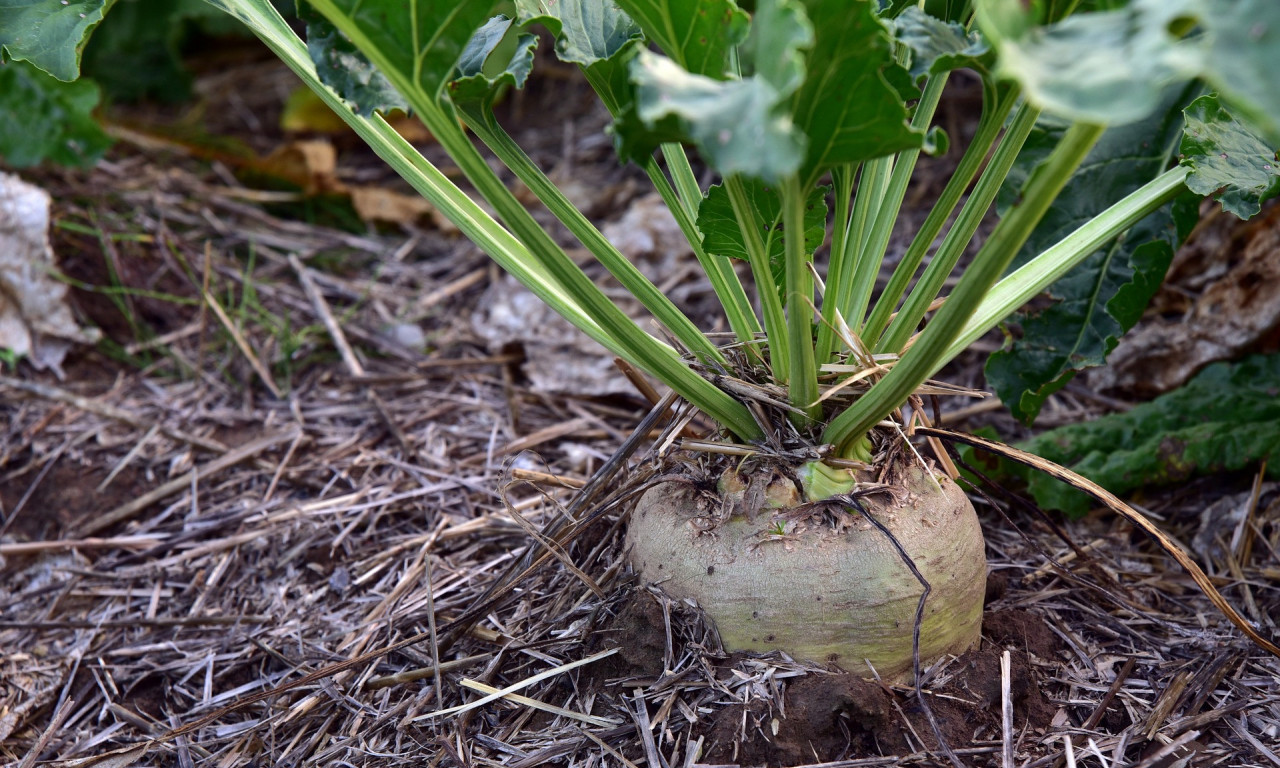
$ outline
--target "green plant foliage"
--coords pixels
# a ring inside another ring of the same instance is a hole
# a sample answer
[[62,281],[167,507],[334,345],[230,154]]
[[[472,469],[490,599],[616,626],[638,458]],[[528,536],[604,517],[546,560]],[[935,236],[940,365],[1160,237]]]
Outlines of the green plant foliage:
[[91,114],[101,99],[98,87],[90,81],[62,82],[24,62],[12,61],[0,67],[0,160],[13,167],[29,167],[46,161],[67,166],[88,166],[93,164],[111,144],[111,140],[98,125]]
[[625,46],[643,36],[640,27],[613,2],[597,0],[516,0],[517,20],[523,26],[536,22],[545,25],[556,38],[556,53],[559,60],[587,67],[612,57]]
[[[1280,355],[1254,356],[1237,363],[1217,363],[1207,367],[1181,388],[1124,413],[1114,414],[1089,422],[1061,427],[1020,444],[1021,448],[1069,468],[1120,495],[1142,487],[1176,484],[1198,476],[1255,468],[1267,460],[1269,477],[1280,477]],[[1091,499],[1072,488],[1045,475],[1001,462],[999,466],[986,465],[1001,475],[1025,478],[1038,504],[1079,517],[1089,509]]]
[[961,68],[970,68],[983,73],[987,72],[994,62],[994,54],[978,32],[968,32],[962,25],[932,16],[914,6],[910,6],[894,19],[892,26],[897,39],[912,51],[909,71],[913,79]]
[[1191,190],[1201,195],[1212,195],[1224,208],[1242,219],[1248,219],[1259,212],[1262,202],[1280,194],[1280,169],[1276,149],[1265,142],[1221,105],[1217,95],[1204,95],[1190,104],[1185,111],[1186,129],[1180,148],[1184,164],[1192,169],[1186,183]]
[[775,182],[796,171],[804,155],[803,139],[793,131],[790,119],[779,108],[786,96],[760,76],[742,80],[720,81],[687,72],[670,59],[641,50],[631,63],[631,77],[637,88],[636,115],[649,131],[648,142],[628,153],[638,157],[647,154],[660,143],[685,139],[693,143],[716,169],[726,175],[740,174]]
[[[593,339],[670,386],[744,442],[763,439],[766,431],[750,409],[678,351],[641,328],[601,291],[530,212],[472,140],[477,137],[653,315],[680,348],[711,368],[726,362],[723,352],[613,247],[507,134],[490,108],[496,92],[523,83],[533,62],[534,22],[552,31],[558,56],[579,65],[612,114],[622,157],[638,161],[674,215],[712,281],[737,339],[788,392],[797,426],[846,455],[958,351],[1062,276],[1052,308],[1024,322],[1029,337],[1058,333],[1047,346],[1017,358],[1008,387],[1025,417],[1077,368],[1101,359],[1120,332],[1135,320],[1167,264],[1180,222],[1170,211],[1142,219],[1177,197],[1188,174],[1238,209],[1260,196],[1258,152],[1223,142],[1219,115],[1205,108],[1195,156],[1173,169],[1179,103],[1161,106],[1166,86],[1202,75],[1250,125],[1279,113],[1265,79],[1280,46],[1271,44],[1276,10],[1256,0],[1134,0],[1117,9],[1115,0],[929,0],[923,3],[870,0],[756,0],[747,13],[730,0],[510,0],[500,6],[517,20],[491,19],[494,4],[419,0],[308,0],[342,35],[312,24],[312,56],[267,0],[208,0],[246,23],[386,160],[488,254]],[[822,311],[830,323],[838,311],[858,330],[874,300],[878,274],[919,151],[943,140],[930,123],[952,67],[975,67],[983,77],[981,140],[972,145],[888,294],[875,303],[873,336],[903,306],[889,351],[903,353],[889,371],[827,423],[820,424],[818,368],[838,355],[824,323],[814,344],[815,255],[824,240],[825,202],[816,182],[831,171],[840,191]],[[1012,186],[1018,197],[960,275],[948,275],[969,244],[1040,111],[1040,102],[1083,120],[1036,138]],[[387,83],[410,105],[488,208],[483,207],[370,111],[388,100]],[[16,43],[9,17],[0,20],[0,43],[12,57],[48,36],[29,15]],[[691,145],[724,183],[705,196],[686,152]],[[748,257],[760,318],[727,260],[728,255]],[[947,219],[957,219],[921,280],[912,279]],[[50,48],[75,53],[87,27],[49,37]],[[1257,161],[1238,168],[1207,157],[1211,148]],[[949,284],[952,290],[918,336],[916,327]],[[990,159],[958,216],[954,209],[986,157]],[[0,0],[54,11],[53,0]],[[970,34],[969,6],[977,10],[983,34]],[[1019,93],[1027,97],[1013,121],[1004,123]],[[1104,120],[1132,123],[1104,136]],[[1003,279],[1016,255],[1026,263]],[[322,79],[339,86],[350,110]],[[1016,81],[995,85],[991,71]],[[1159,105],[1153,122],[1139,121]]]
[[1280,89],[1275,88],[1275,77],[1280,68],[1280,4],[1269,0],[1202,0],[1194,6],[1198,8],[1197,20],[1206,26],[1210,47],[1205,56],[1208,68],[1205,74],[1231,107],[1257,125],[1272,144],[1280,144]]
[[472,120],[485,120],[494,100],[505,86],[522,87],[532,69],[537,37],[531,34],[519,34],[507,56],[502,56],[500,49],[514,22],[498,15],[481,27],[461,54],[458,64],[458,78],[450,82],[448,87],[451,101]]
[[1280,70],[1280,4],[1270,0],[1135,0],[1119,9],[1070,16],[1052,25],[1038,28],[1031,23],[1032,14],[1020,0],[977,0],[975,4],[983,30],[1000,51],[999,75],[1019,81],[1030,97],[1047,111],[1090,122],[1121,123],[1141,119],[1158,105],[1162,90],[1171,83],[1202,77],[1221,92],[1227,102],[1248,116],[1272,141],[1280,141],[1280,91],[1272,87],[1273,73]]
[[790,111],[797,130],[807,139],[807,152],[800,178],[805,186],[816,182],[821,175],[836,166],[854,163],[921,146],[924,136],[908,125],[904,98],[913,98],[891,84],[893,80],[909,86],[910,76],[894,62],[888,28],[875,14],[872,2],[840,0],[806,0],[805,7],[814,30],[814,42],[805,59],[805,80],[795,98]]
[[805,153],[805,137],[796,132],[786,109],[788,99],[802,83],[803,69],[801,50],[812,43],[813,33],[802,13],[787,3],[764,3],[761,10],[768,18],[758,18],[741,50],[744,69],[754,70],[754,75],[721,81],[682,67],[676,59],[641,51],[631,63],[631,77],[636,89],[635,114],[647,133],[630,124],[618,127],[633,156],[645,155],[662,142],[681,139],[690,140],[716,169],[726,176],[739,174],[776,182],[796,171]]
[[620,0],[617,4],[641,28],[648,39],[656,43],[672,59],[689,73],[722,80],[729,72],[729,53],[745,38],[750,18],[730,0],[701,0],[694,2],[675,0]]
[[89,32],[101,21],[109,4],[107,0],[3,0],[0,4],[0,62],[11,60],[25,60],[62,81],[71,81],[78,77],[82,51]]
[[641,29],[613,3],[596,0],[517,0],[518,22],[523,26],[539,23],[546,27],[556,38],[555,52],[560,60],[579,65],[599,98],[615,118],[633,103],[634,91],[629,78],[629,64],[643,38]]
[[377,111],[408,110],[407,103],[386,78],[337,28],[306,3],[299,3],[299,16],[306,24],[307,49],[320,77],[346,101],[357,114],[367,117]]
[[831,168],[922,146],[924,135],[910,128],[902,94],[890,84],[890,78],[910,88],[910,76],[893,61],[888,31],[869,2],[810,0],[804,6],[782,0],[760,2],[750,33],[738,51],[743,77],[721,81],[686,70],[676,60],[643,51],[631,63],[631,76],[636,88],[636,121],[625,119],[616,126],[626,157],[643,157],[661,142],[688,141],[724,176],[742,175],[775,182],[796,172],[806,189]]
[[[748,260],[748,251],[728,193],[723,185],[713,185],[699,207],[697,225],[703,236],[703,245],[708,253],[743,260]],[[757,180],[749,180],[744,183],[755,228],[761,233],[774,279],[781,299],[785,268],[785,233],[782,226],[782,199],[777,189]],[[831,188],[823,186],[811,188],[805,203],[805,250],[811,254],[824,241],[827,212],[826,197]]]
[[363,52],[376,51],[387,66],[386,74],[393,81],[397,76],[408,79],[404,87],[413,86],[436,100],[454,71],[455,65],[476,29],[489,18],[489,3],[449,3],[403,2],[396,0],[325,0],[311,4],[318,10],[329,10],[349,20],[348,31],[358,30],[361,40],[348,36]]
[[[1165,206],[1095,253],[1047,290],[1052,304],[1017,316],[1023,336],[989,357],[985,372],[989,383],[1018,419],[1030,424],[1047,398],[1064,386],[1079,370],[1102,365],[1122,334],[1138,320],[1164,276],[1175,249],[1195,220],[1194,210],[1181,227],[1176,227],[1171,206]],[[1174,156],[1182,130],[1181,108],[1196,92],[1193,87],[1167,88],[1161,108],[1143,121],[1110,129],[1096,145],[1020,252],[1015,268],[1098,215],[1109,206],[1165,171]],[[1008,208],[1059,138],[1064,128],[1060,123],[1042,121],[1034,130],[1001,192],[1000,208]]]

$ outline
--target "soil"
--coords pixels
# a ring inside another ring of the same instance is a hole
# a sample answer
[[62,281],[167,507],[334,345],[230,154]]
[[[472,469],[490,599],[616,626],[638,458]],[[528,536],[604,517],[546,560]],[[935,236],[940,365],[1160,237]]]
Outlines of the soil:
[[[719,707],[709,720],[702,761],[722,764],[788,766],[938,750],[938,742],[930,720],[909,686],[889,686],[835,669],[812,668],[812,673],[786,684],[780,699],[757,698],[747,703]],[[1010,696],[1016,720],[1027,733],[1047,732],[1058,709],[1042,692],[1047,668],[1068,649],[1037,616],[1018,609],[999,609],[985,613],[982,646],[929,671],[924,694],[944,741],[954,749],[1001,740],[1001,656],[1010,654]],[[598,667],[591,679],[600,690],[620,689],[662,676],[667,637],[662,607],[648,592],[633,593],[616,617],[600,631],[607,645],[622,637],[619,654]],[[748,655],[722,655],[709,665],[717,679],[732,679],[734,667]]]

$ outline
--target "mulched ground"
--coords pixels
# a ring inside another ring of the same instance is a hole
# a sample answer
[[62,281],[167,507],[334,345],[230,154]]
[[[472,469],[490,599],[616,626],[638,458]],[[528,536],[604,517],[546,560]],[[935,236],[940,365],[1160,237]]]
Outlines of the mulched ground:
[[[54,246],[75,286],[76,311],[108,335],[99,348],[73,352],[62,380],[21,367],[0,379],[0,759],[21,766],[86,758],[145,741],[325,668],[421,635],[420,641],[220,715],[140,756],[138,764],[195,766],[867,765],[950,765],[916,693],[775,655],[727,655],[697,611],[636,585],[620,555],[627,482],[652,474],[663,422],[583,504],[578,491],[613,457],[651,407],[638,393],[586,397],[534,388],[526,370],[541,353],[538,335],[494,349],[472,321],[499,283],[485,256],[427,221],[352,233],[344,203],[251,187],[232,158],[194,150],[133,112],[113,116],[152,137],[121,144],[95,171],[25,173],[56,197]],[[978,499],[992,569],[981,649],[928,669],[921,686],[953,758],[966,765],[1066,766],[1280,765],[1280,662],[1245,642],[1159,549],[1107,513],[1064,524],[1000,495]],[[1137,500],[1171,533],[1187,543],[1230,600],[1272,637],[1280,610],[1280,492],[1248,476],[1208,478]],[[634,172],[614,168],[602,124],[572,80],[545,79],[506,105],[508,119],[539,162],[602,194],[592,216],[619,221],[643,189]],[[266,154],[285,141],[273,125],[290,76],[258,62],[202,79],[205,126]],[[1048,421],[1089,419],[1116,402],[1078,388],[1055,395]],[[522,579],[511,578],[541,550],[535,531],[591,518],[558,555]],[[394,184],[372,160],[339,138],[339,178],[366,184]],[[958,362],[954,379],[980,386],[980,355]],[[958,427],[998,417],[950,403]],[[486,691],[511,687],[523,698],[476,704]],[[695,285],[680,296],[698,311],[707,295]],[[964,125],[964,101],[954,102],[949,119]]]

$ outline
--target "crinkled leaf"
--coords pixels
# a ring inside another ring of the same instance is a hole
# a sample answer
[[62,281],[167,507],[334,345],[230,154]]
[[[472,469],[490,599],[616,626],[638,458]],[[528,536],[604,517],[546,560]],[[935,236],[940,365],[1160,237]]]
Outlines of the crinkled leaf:
[[1089,13],[1078,13],[1049,26],[1035,26],[1021,0],[978,0],[975,5],[981,27],[1000,52],[998,73],[1021,83],[1028,97],[1047,110],[1079,120],[1101,123],[1121,123],[1140,119],[1158,106],[1161,90],[1170,83],[1204,77],[1274,140],[1280,138],[1280,90],[1272,88],[1273,73],[1280,69],[1280,4],[1270,0],[1134,0],[1121,9]]
[[90,81],[63,82],[25,62],[12,61],[0,66],[0,160],[13,167],[28,167],[46,161],[69,166],[88,166],[96,162],[112,141],[91,116],[99,101],[99,88]]
[[472,119],[487,119],[493,101],[504,86],[522,87],[532,69],[537,37],[532,34],[520,34],[515,37],[513,46],[503,46],[504,41],[513,21],[497,15],[477,31],[459,59],[458,70],[460,77],[449,84],[450,99],[462,112]]
[[930,156],[944,156],[948,151],[950,144],[950,140],[949,136],[944,129],[939,126],[932,126],[926,133],[921,149],[922,152]]
[[643,30],[646,37],[658,45],[663,52],[690,73],[720,79],[726,78],[730,51],[745,38],[749,23],[747,14],[738,8],[732,0],[619,0],[618,4]]
[[[363,51],[378,51],[374,58],[385,57],[389,81],[418,89],[432,99],[439,99],[444,85],[452,75],[460,56],[476,29],[489,18],[490,4],[463,0],[444,2],[433,0],[308,0]],[[357,37],[368,43],[367,47]]]
[[0,63],[8,59],[29,61],[38,68],[63,81],[70,81],[78,78],[81,54],[90,33],[107,12],[108,0],[3,0],[0,4]]
[[682,70],[676,62],[643,52],[632,61],[632,79],[637,84],[636,117],[621,119],[616,127],[624,157],[642,157],[660,141],[692,140],[717,170],[726,175],[736,173],[772,181],[799,170],[802,182],[810,185],[832,167],[921,146],[924,135],[909,128],[903,94],[890,81],[898,81],[904,90],[913,90],[908,73],[893,60],[890,37],[871,0],[806,0],[803,4],[782,0],[761,0],[748,37],[739,50],[744,79],[719,81]]
[[[1193,477],[1252,468],[1266,460],[1270,477],[1280,476],[1280,355],[1254,356],[1237,363],[1214,363],[1182,387],[1126,412],[1052,430],[1021,444],[1021,448],[1068,467],[1119,495],[1142,487],[1181,483]],[[1089,510],[1090,498],[1044,475],[1003,464],[997,470],[1026,478],[1036,499],[1042,507],[1063,510],[1076,517]]]
[[1276,72],[1280,72],[1280,4],[1272,0],[1199,0],[1195,5],[1199,10],[1196,16],[1198,22],[1206,27],[1209,48],[1205,56],[1205,76],[1233,109],[1259,128],[1272,144],[1280,144],[1280,90],[1275,87]]
[[367,117],[378,111],[388,111],[392,109],[408,110],[407,103],[386,78],[337,28],[305,2],[299,2],[298,15],[306,23],[306,36],[308,52],[322,81],[335,90],[352,108],[357,114]]
[[[1162,280],[1181,237],[1170,206],[1163,207],[1093,254],[1048,289],[1052,304],[1017,316],[1023,335],[989,358],[986,368],[987,381],[1018,418],[1030,424],[1046,400],[1082,369],[1102,365],[1122,334],[1136,322]],[[1167,90],[1162,110],[1143,122],[1108,129],[1078,170],[1016,258],[1015,268],[1089,221],[1112,204],[1166,170],[1181,130],[1180,108],[1191,95],[1185,87]],[[1036,127],[1002,193],[1002,205],[1009,205],[1035,167],[1056,144],[1063,126],[1042,124]]]
[[792,121],[808,141],[802,179],[811,183],[832,167],[921,146],[923,135],[910,129],[902,95],[889,84],[884,72],[895,68],[888,31],[875,12],[875,3],[865,0],[807,0],[804,4],[816,38],[806,57],[806,78],[791,105]]
[[1211,94],[1200,97],[1184,110],[1186,128],[1180,149],[1183,164],[1192,170],[1185,184],[1200,195],[1212,195],[1224,208],[1242,219],[1247,219],[1258,213],[1262,202],[1280,194],[1280,168],[1276,151],[1221,105],[1218,96]]
[[630,79],[630,65],[641,45],[640,41],[634,40],[606,59],[600,60],[582,68],[586,78],[611,115],[618,117],[634,102],[634,86]]
[[916,78],[960,68],[969,68],[985,73],[994,61],[994,54],[979,33],[966,31],[961,25],[931,16],[912,5],[893,20],[893,27],[896,39],[911,50],[910,74]]
[[[723,185],[713,185],[698,208],[697,227],[703,234],[703,246],[709,254],[745,260],[749,257],[728,192]],[[785,235],[782,223],[782,202],[779,190],[758,180],[746,180],[744,186],[749,201],[753,224],[762,236],[777,289],[781,298],[785,283]],[[830,187],[813,187],[807,196],[805,211],[805,249],[808,254],[814,251],[824,242],[827,213],[826,196]]]
[[631,41],[640,39],[643,33],[638,25],[611,0],[516,0],[517,20],[521,27],[536,22],[547,27],[556,38],[555,52],[560,60],[586,67],[610,58]]
[[634,100],[634,89],[629,79],[629,65],[637,46],[643,42],[643,34],[639,26],[610,0],[516,0],[517,21],[523,28],[537,22],[546,27],[556,39],[555,51],[561,60],[579,65],[599,97],[612,115],[617,116]]
[[636,86],[635,113],[643,131],[624,121],[615,128],[623,138],[627,156],[646,153],[659,143],[687,139],[697,145],[704,158],[722,175],[741,175],[775,181],[795,172],[804,156],[803,138],[794,130],[792,122],[778,107],[785,97],[762,77],[756,76],[741,80],[721,81],[690,73],[670,59],[641,50],[631,62],[631,77]]

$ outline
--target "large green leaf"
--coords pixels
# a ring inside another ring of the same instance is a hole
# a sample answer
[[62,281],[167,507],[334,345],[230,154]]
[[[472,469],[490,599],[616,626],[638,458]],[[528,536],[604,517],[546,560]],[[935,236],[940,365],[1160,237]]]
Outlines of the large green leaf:
[[624,141],[624,153],[629,156],[645,155],[660,143],[685,139],[693,142],[711,165],[724,176],[739,174],[774,181],[796,172],[804,156],[803,136],[798,135],[788,115],[780,109],[787,97],[760,75],[739,80],[721,81],[688,72],[672,60],[641,49],[631,63],[631,77],[636,86],[635,115],[643,129],[624,120],[615,127]]
[[902,95],[890,84],[884,72],[896,69],[887,28],[875,13],[875,3],[867,0],[806,0],[805,7],[815,34],[815,42],[806,55],[806,77],[791,106],[792,121],[808,141],[802,179],[812,183],[830,168],[921,146],[924,134],[910,130]]
[[337,28],[304,1],[299,4],[299,16],[306,24],[307,49],[321,80],[335,90],[357,114],[368,118],[376,111],[407,110],[407,103],[386,78]]
[[963,26],[931,16],[912,5],[893,20],[893,30],[898,41],[911,50],[910,74],[916,78],[960,68],[968,68],[985,73],[994,62],[994,54],[979,33],[967,31]]
[[611,0],[516,0],[517,22],[523,26],[536,22],[545,25],[556,38],[556,54],[560,60],[587,67],[612,57],[631,41],[641,39],[641,28]]
[[977,0],[975,5],[981,27],[999,51],[999,74],[1020,82],[1029,98],[1050,112],[1094,123],[1119,123],[1138,120],[1157,107],[1163,88],[1172,83],[1201,76],[1219,90],[1227,101],[1260,126],[1273,141],[1280,137],[1280,90],[1272,87],[1273,73],[1280,70],[1280,4],[1272,0],[1134,0],[1122,9],[1074,15],[1050,26],[1035,26],[1021,0]]
[[645,157],[661,142],[692,141],[711,166],[724,176],[739,175],[776,182],[797,171],[804,156],[805,142],[787,113],[787,101],[805,76],[801,50],[813,44],[813,31],[800,8],[789,0],[763,0],[756,10],[756,19],[738,51],[745,77],[720,80],[683,67],[677,60],[642,50],[631,61],[631,80],[635,85],[635,102],[616,126],[623,157]]
[[93,164],[112,142],[91,115],[99,100],[99,88],[90,81],[62,82],[26,63],[17,61],[0,66],[0,160],[13,167],[27,167],[46,161],[69,166],[87,166]]
[[1276,72],[1280,72],[1280,4],[1271,0],[1200,0],[1190,6],[1196,10],[1196,20],[1206,28],[1207,45],[1204,75],[1224,97],[1228,104],[1262,130],[1271,143],[1280,145],[1280,90],[1275,87]]
[[384,74],[410,79],[411,85],[433,99],[439,99],[445,83],[449,80],[462,53],[474,33],[490,16],[490,3],[459,0],[448,2],[430,2],[420,0],[308,0],[332,21],[343,20],[342,29],[357,32],[364,39],[351,41],[373,58],[383,57],[388,71]]
[[[1018,316],[1023,336],[989,357],[986,370],[988,382],[1018,418],[1030,424],[1047,398],[1067,383],[1079,370],[1102,365],[1122,334],[1136,322],[1162,280],[1181,237],[1170,206],[1163,207],[1096,252],[1046,291],[1053,303]],[[1013,265],[1015,269],[1087,222],[1114,203],[1166,170],[1174,155],[1181,132],[1181,107],[1193,94],[1186,87],[1167,90],[1161,110],[1144,121],[1110,129],[1103,136],[1031,236]],[[1041,123],[1034,131],[1002,191],[1002,207],[1010,205],[1038,164],[1059,139],[1063,126]]]
[[461,54],[457,70],[458,78],[450,82],[448,88],[451,100],[470,119],[479,123],[491,119],[492,103],[505,86],[522,88],[532,69],[537,37],[532,34],[518,34],[509,46],[504,43],[513,25],[512,20],[497,15],[478,30]]
[[[1183,387],[1125,412],[1052,430],[1023,443],[1018,447],[1070,468],[1118,495],[1143,487],[1181,483],[1193,477],[1253,468],[1266,460],[1270,478],[1280,477],[1280,400],[1277,384],[1280,380],[1280,355],[1255,356],[1237,363],[1217,363],[1207,367]],[[1086,512],[1091,504],[1088,496],[1042,474],[1001,463],[997,470],[1026,478],[1038,503],[1045,508],[1062,510],[1076,517]]]
[[104,16],[112,0],[0,0],[0,64],[7,59],[28,61],[62,81],[70,81],[78,78],[81,54],[90,33]]
[[730,0],[618,0],[618,4],[643,30],[646,37],[657,44],[664,53],[690,73],[723,80],[729,73],[729,57],[731,50],[745,38],[748,26],[748,16]]
[[1223,208],[1246,220],[1259,213],[1262,202],[1280,194],[1280,169],[1276,149],[1265,142],[1221,105],[1217,96],[1210,94],[1198,99],[1185,109],[1186,129],[1181,146],[1182,164],[1192,169],[1186,183],[1189,188],[1202,195],[1211,195],[1222,203]]
[[[744,260],[748,260],[748,251],[728,193],[723,185],[713,185],[698,208],[697,226],[703,234],[703,246],[709,254]],[[785,233],[782,226],[782,202],[780,190],[757,180],[749,180],[744,183],[754,226],[762,235],[775,285],[781,298],[785,283]],[[805,216],[805,249],[808,254],[814,251],[824,242],[827,213],[826,196],[830,187],[813,187],[807,194]]]
[[555,52],[561,60],[579,65],[599,97],[613,116],[618,116],[634,101],[634,89],[629,78],[629,64],[643,38],[641,28],[610,0],[517,0],[518,23],[524,26],[539,23],[546,27],[556,39]]
[[808,187],[830,168],[922,145],[923,134],[910,129],[903,97],[884,74],[891,71],[910,88],[908,75],[894,63],[888,31],[869,0],[806,0],[803,5],[789,0],[761,0],[748,36],[738,50],[743,78],[720,81],[685,70],[675,61],[642,51],[632,62],[632,80],[637,84],[636,119],[622,119],[617,126],[625,156],[642,156],[662,141],[687,140],[694,144],[722,175],[740,174],[773,182],[799,170],[802,183]]

